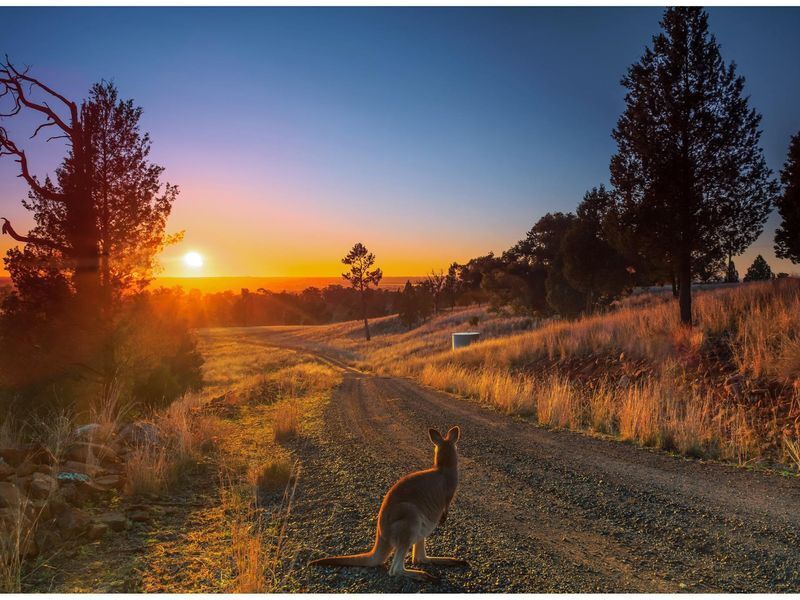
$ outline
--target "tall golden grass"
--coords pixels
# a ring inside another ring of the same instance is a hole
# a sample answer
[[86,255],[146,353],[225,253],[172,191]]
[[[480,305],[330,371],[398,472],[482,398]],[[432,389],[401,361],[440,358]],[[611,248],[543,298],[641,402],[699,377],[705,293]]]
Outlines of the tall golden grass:
[[205,399],[197,394],[187,394],[153,416],[150,422],[157,434],[154,438],[142,440],[131,452],[126,462],[126,483],[125,492],[131,495],[157,494],[174,485],[189,471],[195,466],[200,456],[213,445],[215,437],[225,430],[225,424],[219,419],[201,412]]
[[270,485],[277,485],[276,473],[283,474],[287,467],[281,464],[277,467],[266,467],[261,473],[251,472],[250,485],[238,485],[229,478],[222,490],[223,505],[231,526],[231,546],[235,575],[231,592],[238,593],[269,593],[279,587],[292,574],[292,565],[285,565],[286,555],[287,526],[293,507],[296,488],[300,473],[299,463],[289,464],[282,500],[273,510],[265,510],[259,503],[259,485],[264,484],[264,477],[270,477]]

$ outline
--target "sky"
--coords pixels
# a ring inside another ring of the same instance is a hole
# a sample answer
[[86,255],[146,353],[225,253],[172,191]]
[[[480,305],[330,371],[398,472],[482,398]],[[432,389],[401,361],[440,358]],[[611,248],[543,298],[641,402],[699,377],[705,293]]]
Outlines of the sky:
[[[417,275],[515,244],[546,211],[573,211],[587,189],[609,181],[608,163],[616,148],[610,134],[624,106],[620,79],[658,30],[661,8],[87,8],[2,8],[0,51],[67,96],[80,100],[95,81],[109,79],[145,110],[141,125],[153,137],[152,159],[166,168],[164,179],[182,189],[169,223],[170,231],[185,230],[185,240],[162,255],[165,276],[336,276],[342,272],[341,257],[359,240],[378,256],[378,263],[388,275]],[[800,8],[710,8],[710,27],[720,43],[724,60],[737,62],[753,107],[763,114],[762,145],[769,165],[777,173],[785,159],[790,136],[800,130]],[[10,218],[19,232],[33,224],[20,202],[27,192],[14,162],[0,157],[0,215]],[[23,118],[3,123],[23,139],[34,171],[41,176],[58,166],[64,146],[27,141],[37,123]],[[778,215],[773,214],[762,237],[736,262],[741,275],[758,252],[776,269],[793,273],[800,267],[775,258],[771,242]],[[190,251],[203,256],[203,267],[189,267],[182,258]],[[14,241],[1,237],[2,254]]]

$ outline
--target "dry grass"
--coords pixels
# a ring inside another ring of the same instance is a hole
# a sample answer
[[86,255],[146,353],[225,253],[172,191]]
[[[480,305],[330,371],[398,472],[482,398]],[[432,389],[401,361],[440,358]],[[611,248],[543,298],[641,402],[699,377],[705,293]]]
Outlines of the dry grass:
[[25,514],[25,506],[9,507],[0,520],[0,593],[17,593],[21,592],[22,574],[22,564],[26,545],[30,543],[33,530]]
[[273,415],[273,434],[276,442],[285,442],[295,437],[299,431],[300,423],[300,409],[296,402],[292,401],[285,401],[278,406]]
[[105,387],[100,395],[90,407],[89,412],[89,422],[99,425],[91,440],[100,443],[107,443],[111,438],[113,433],[118,430],[129,414],[132,407],[122,402],[122,387],[118,380],[114,380]]
[[126,464],[126,471],[125,492],[130,495],[137,495],[158,494],[163,490],[168,480],[169,466],[169,460],[166,448],[157,444],[144,443],[135,447],[129,455]]
[[[289,465],[283,486],[284,492],[281,502],[274,510],[269,511],[259,507],[257,487],[232,484],[229,478],[222,491],[223,505],[231,523],[231,545],[235,576],[231,591],[235,593],[268,593],[274,590],[291,575],[292,567],[286,568],[286,530],[291,513],[299,474],[299,464]],[[266,466],[262,474],[273,478],[279,473],[283,476],[285,465],[281,463]],[[278,479],[270,479],[271,485],[278,485]]]
[[787,463],[792,464],[797,471],[800,471],[800,442],[799,442],[788,437],[785,437],[783,441],[787,459]]
[[146,494],[157,494],[179,482],[184,475],[193,469],[202,453],[213,449],[216,445],[218,437],[228,429],[219,418],[202,414],[203,398],[197,395],[190,394],[174,402],[170,406],[153,416],[151,422],[158,434],[155,439],[145,441],[132,450],[126,463],[126,493],[131,495]]
[[2,418],[0,421],[0,446],[5,447],[17,447],[22,443],[23,435],[23,430],[20,424],[17,423],[15,418],[9,410]]
[[278,490],[285,489],[292,477],[293,469],[293,464],[289,461],[285,459],[280,459],[276,460],[271,460],[264,464],[250,469],[248,475],[248,481],[257,491],[267,493],[272,493]]
[[[359,338],[360,323],[344,323],[327,327],[285,328],[291,338],[382,374],[414,377],[426,385],[494,405],[504,412],[529,415],[548,426],[597,431],[637,443],[672,450],[689,455],[716,457],[742,464],[763,460],[792,464],[791,451],[783,441],[788,426],[796,437],[800,415],[800,400],[789,398],[800,390],[800,281],[792,278],[702,291],[695,294],[695,326],[690,330],[680,325],[676,303],[669,294],[641,294],[620,303],[616,310],[571,321],[552,320],[533,323],[530,319],[502,317],[474,308],[457,310],[436,318],[407,333],[393,317],[375,320],[375,335],[369,344]],[[449,333],[468,328],[477,317],[482,341],[454,352],[449,349]],[[740,383],[729,386],[727,382],[736,375]]]

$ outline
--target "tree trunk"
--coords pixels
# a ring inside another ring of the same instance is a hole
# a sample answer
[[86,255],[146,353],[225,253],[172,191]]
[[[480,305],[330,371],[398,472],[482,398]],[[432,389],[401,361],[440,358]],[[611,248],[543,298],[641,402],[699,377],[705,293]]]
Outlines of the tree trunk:
[[679,295],[679,288],[674,270],[673,268],[671,278],[672,294],[675,299],[678,299]]
[[371,338],[369,328],[367,314],[367,309],[366,296],[364,291],[361,292],[362,306],[362,311],[364,323],[365,335],[366,341],[370,341]]
[[691,255],[686,251],[681,254],[678,270],[679,304],[680,308],[680,319],[682,324],[688,327],[692,327],[692,309],[691,286]]

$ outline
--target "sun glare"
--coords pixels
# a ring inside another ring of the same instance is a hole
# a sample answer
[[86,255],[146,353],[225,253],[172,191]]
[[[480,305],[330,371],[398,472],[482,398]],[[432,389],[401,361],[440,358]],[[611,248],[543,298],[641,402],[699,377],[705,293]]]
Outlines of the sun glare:
[[195,268],[199,268],[203,266],[204,262],[203,256],[197,252],[192,251],[185,254],[184,258],[184,262],[188,267]]

